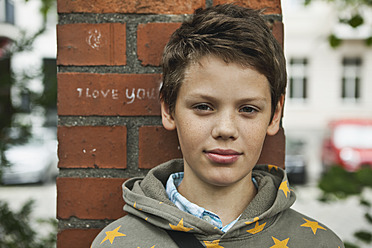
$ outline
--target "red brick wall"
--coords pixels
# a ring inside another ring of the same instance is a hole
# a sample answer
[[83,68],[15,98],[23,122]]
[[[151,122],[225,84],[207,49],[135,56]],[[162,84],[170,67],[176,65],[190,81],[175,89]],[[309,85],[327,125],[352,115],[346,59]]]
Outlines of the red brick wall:
[[[57,216],[59,220],[58,248],[88,247],[98,231],[113,220],[124,215],[121,185],[126,179],[135,176],[143,176],[151,168],[172,158],[181,157],[175,132],[168,132],[161,126],[160,109],[157,97],[161,74],[160,61],[162,50],[170,35],[184,19],[186,14],[191,14],[196,8],[231,2],[254,8],[266,8],[267,19],[272,21],[273,32],[279,41],[283,43],[280,0],[144,0],[140,1],[124,0],[58,0],[59,23],[57,28],[58,46],[58,107],[59,123],[58,130],[59,148],[58,152],[60,173],[57,182]],[[280,130],[279,134],[266,140],[260,162],[284,166],[284,131]]]

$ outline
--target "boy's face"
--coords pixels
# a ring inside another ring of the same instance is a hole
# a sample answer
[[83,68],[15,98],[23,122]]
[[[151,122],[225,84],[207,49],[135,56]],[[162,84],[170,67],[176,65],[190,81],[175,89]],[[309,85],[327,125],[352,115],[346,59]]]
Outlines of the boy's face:
[[184,159],[185,177],[196,183],[205,183],[212,186],[229,186],[238,182],[251,181],[251,172],[259,157],[266,134],[273,135],[278,131],[283,101],[283,96],[277,106],[272,122],[270,124],[271,112],[271,98],[269,84],[265,76],[252,69],[233,63],[226,64],[223,60],[213,56],[205,56],[197,63],[191,64],[186,71],[184,81],[179,90],[174,112],[170,113],[167,105],[162,101],[162,117],[164,127],[169,130],[176,129]]

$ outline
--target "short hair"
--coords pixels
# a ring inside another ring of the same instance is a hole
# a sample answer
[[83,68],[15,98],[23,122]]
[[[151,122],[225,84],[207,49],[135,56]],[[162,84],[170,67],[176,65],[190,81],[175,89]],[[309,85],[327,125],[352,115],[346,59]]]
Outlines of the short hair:
[[191,19],[184,22],[172,35],[168,43],[165,47],[162,60],[163,74],[163,80],[160,92],[160,100],[165,102],[169,107],[170,112],[174,111],[178,93],[184,79],[186,69],[192,62],[196,62],[206,55],[214,55],[228,63],[232,62],[254,69],[265,76],[269,82],[271,94],[272,117],[281,95],[285,94],[286,84],[287,80],[285,59],[282,48],[274,37],[266,21],[262,16],[262,11],[246,8],[231,4],[224,4],[208,8],[196,10]]

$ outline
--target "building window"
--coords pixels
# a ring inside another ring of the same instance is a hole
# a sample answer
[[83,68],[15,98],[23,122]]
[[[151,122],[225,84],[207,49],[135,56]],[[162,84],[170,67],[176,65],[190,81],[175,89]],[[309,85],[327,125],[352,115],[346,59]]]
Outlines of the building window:
[[289,97],[292,99],[298,99],[305,100],[307,97],[307,64],[308,63],[306,58],[293,58],[290,60],[289,75]]
[[346,100],[356,100],[360,98],[360,77],[361,65],[362,63],[361,58],[344,58],[343,61],[343,67],[342,88],[342,98]]
[[0,22],[3,22],[15,25],[14,20],[14,5],[13,0],[0,0]]

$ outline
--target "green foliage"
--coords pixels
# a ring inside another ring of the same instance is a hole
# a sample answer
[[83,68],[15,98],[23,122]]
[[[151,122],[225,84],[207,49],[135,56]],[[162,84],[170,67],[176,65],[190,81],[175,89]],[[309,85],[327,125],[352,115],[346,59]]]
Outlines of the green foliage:
[[30,225],[30,215],[32,212],[34,202],[30,200],[17,212],[12,212],[9,208],[8,204],[4,202],[0,201],[0,248],[51,248],[56,246],[56,238],[57,222],[55,219],[41,220],[40,219],[39,224],[45,224],[52,227],[54,231],[46,236],[44,237],[40,237],[34,227]]
[[338,38],[338,37],[333,34],[332,34],[330,35],[329,35],[328,39],[329,43],[332,48],[336,48],[342,44],[342,40]]
[[372,37],[370,37],[366,39],[365,42],[367,46],[372,46]]
[[332,166],[328,172],[324,174],[319,182],[319,187],[324,193],[325,200],[335,195],[337,198],[344,199],[349,196],[353,195],[357,195],[361,193],[363,187],[359,181],[355,173],[351,173],[346,171],[340,166]]
[[371,243],[372,241],[372,233],[367,231],[359,231],[355,233],[354,236],[363,241],[366,243]]
[[345,248],[358,248],[360,247],[349,242],[344,242]]
[[356,28],[360,26],[364,23],[364,18],[358,13],[354,15],[350,18],[345,19],[343,18],[339,19],[339,22],[347,24],[353,28]]
[[366,187],[371,187],[372,189],[372,170],[370,167],[366,166],[358,170],[355,174],[356,177],[358,182],[359,182],[361,186]]
[[[372,215],[368,213],[365,213],[365,218],[368,222],[368,223],[372,225]],[[369,206],[370,208],[370,205]]]
[[[315,1],[323,1],[327,2],[332,5],[338,10],[339,22],[347,25],[353,28],[358,28],[364,24],[369,25],[365,23],[365,16],[372,14],[372,0],[305,0],[305,5],[309,5]],[[328,38],[329,43],[332,48],[337,48],[343,41],[334,34],[330,34]],[[367,37],[365,40],[365,44],[368,46],[372,46],[372,37]]]
[[371,207],[371,203],[368,201],[364,199],[360,199],[360,205],[363,206],[367,207]]
[[[367,230],[360,230],[354,233],[354,237],[361,242],[368,244],[372,244],[372,225],[372,203],[362,194],[368,189],[372,189],[372,168],[369,166],[365,166],[358,170],[359,171],[351,172],[346,171],[340,166],[334,166],[324,173],[319,181],[318,186],[322,191],[323,194],[320,200],[324,202],[342,200],[352,196],[359,198],[360,207],[365,210],[364,216],[367,223],[371,225],[371,227]],[[355,243],[345,242],[345,248],[360,248]]]

